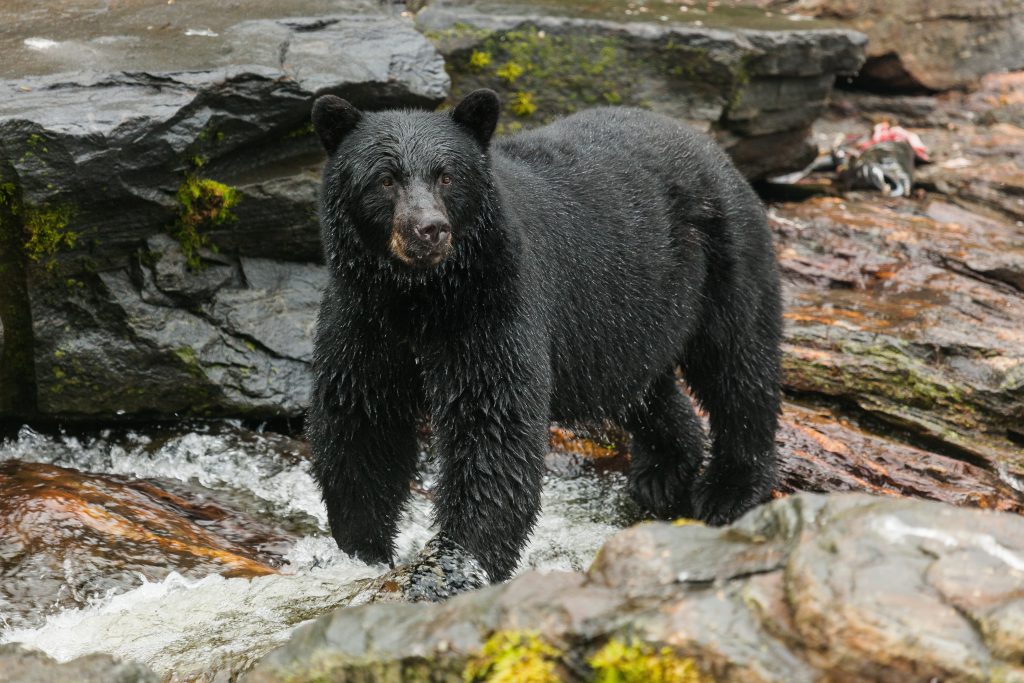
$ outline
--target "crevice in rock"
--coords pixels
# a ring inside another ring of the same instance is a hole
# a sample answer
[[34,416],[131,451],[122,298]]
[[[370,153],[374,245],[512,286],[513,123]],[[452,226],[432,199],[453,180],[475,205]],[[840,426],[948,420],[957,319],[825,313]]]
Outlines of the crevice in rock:
[[936,92],[919,82],[905,67],[900,56],[895,51],[881,55],[868,57],[858,73],[851,78],[841,77],[836,81],[836,87],[843,90],[862,91],[892,95],[930,95]]
[[798,404],[830,409],[839,417],[848,418],[863,430],[878,436],[967,463],[998,475],[993,469],[991,461],[985,459],[970,451],[924,433],[908,429],[905,422],[898,422],[882,413],[864,408],[853,397],[841,397],[818,392],[800,391],[784,388],[786,398]]
[[32,318],[27,289],[25,253],[22,247],[23,235],[23,207],[20,184],[16,172],[8,163],[0,165],[0,324],[3,336],[0,342],[0,414],[11,414],[25,416],[35,413],[37,404],[33,344]]

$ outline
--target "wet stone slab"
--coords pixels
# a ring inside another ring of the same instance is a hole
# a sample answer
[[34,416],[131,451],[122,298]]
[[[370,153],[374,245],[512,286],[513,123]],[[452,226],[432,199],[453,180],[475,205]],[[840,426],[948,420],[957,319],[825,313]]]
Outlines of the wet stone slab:
[[[330,91],[365,107],[434,107],[447,95],[449,82],[442,58],[407,20],[364,2],[236,3],[229,12],[219,2],[81,2],[9,3],[0,8],[0,44],[12,58],[0,83],[0,200],[0,270],[28,293],[0,306],[6,342],[0,375],[35,384],[24,396],[0,395],[0,405],[8,412],[32,414],[31,392],[39,413],[66,417],[192,415],[297,416],[305,404],[309,384],[306,366],[320,283],[321,250],[314,206],[322,155],[308,121],[313,98]],[[6,380],[0,394],[11,392],[15,382]]]

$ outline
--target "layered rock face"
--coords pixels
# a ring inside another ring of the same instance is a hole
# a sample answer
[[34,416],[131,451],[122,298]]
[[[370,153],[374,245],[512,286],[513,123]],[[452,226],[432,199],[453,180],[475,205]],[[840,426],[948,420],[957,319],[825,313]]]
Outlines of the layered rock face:
[[653,523],[633,527],[608,540],[587,573],[528,573],[509,583],[464,595],[441,605],[375,605],[338,610],[299,630],[288,644],[267,656],[244,680],[252,682],[333,680],[534,681],[650,681],[985,680],[1023,680],[1021,625],[1024,614],[1024,520],[1015,515],[969,511],[921,501],[879,499],[862,495],[820,496],[801,494],[769,504],[726,529]]
[[[83,54],[98,72],[15,77],[0,83],[0,160],[4,276],[4,407],[7,412],[31,412],[32,392],[38,413],[71,417],[131,415],[161,417],[183,414],[298,415],[306,401],[311,332],[322,279],[315,199],[321,153],[309,125],[309,109],[316,95],[335,92],[364,107],[435,107],[449,91],[442,59],[408,22],[381,15],[327,15],[282,18],[269,6],[256,8],[255,18],[214,30],[193,13],[145,49],[122,47],[150,39],[152,15],[108,12],[116,37],[64,40],[20,62],[21,73],[70,67],[68,60]],[[320,2],[311,10],[353,10],[349,4]],[[31,37],[17,51],[33,52]],[[215,16],[213,3],[199,4]]]
[[759,4],[783,8],[786,12],[804,13],[837,21],[844,26],[864,32],[870,39],[867,50],[868,59],[860,75],[866,85],[897,89],[922,89],[941,90],[973,86],[981,76],[992,72],[1024,68],[1024,5],[1013,0],[770,0]]

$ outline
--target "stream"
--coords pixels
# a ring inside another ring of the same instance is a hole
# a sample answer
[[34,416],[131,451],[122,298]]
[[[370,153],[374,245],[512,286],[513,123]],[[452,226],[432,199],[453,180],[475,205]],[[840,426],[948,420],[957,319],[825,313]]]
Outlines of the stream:
[[[304,443],[275,433],[251,431],[231,421],[172,428],[45,434],[23,426],[16,436],[0,442],[0,642],[19,642],[63,661],[98,651],[147,664],[167,680],[207,679],[218,671],[240,671],[287,638],[295,627],[345,602],[368,580],[383,573],[387,567],[367,565],[340,552],[326,530],[326,514],[308,469]],[[519,570],[585,569],[606,537],[637,519],[619,472],[553,453],[544,490],[543,511]],[[427,454],[397,539],[398,561],[409,561],[432,536],[429,491],[433,477]]]

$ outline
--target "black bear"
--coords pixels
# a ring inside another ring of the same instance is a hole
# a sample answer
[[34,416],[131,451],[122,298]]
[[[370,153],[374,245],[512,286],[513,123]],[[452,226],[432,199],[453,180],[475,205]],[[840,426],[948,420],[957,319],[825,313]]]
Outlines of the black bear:
[[[500,110],[496,93],[480,89],[446,112],[401,111],[363,112],[336,96],[320,96],[313,108],[313,125],[329,157],[323,175],[320,218],[330,281],[324,293],[315,340],[308,433],[333,535],[341,548],[369,562],[391,562],[396,525],[417,466],[417,421],[428,415],[441,468],[434,496],[438,532],[477,556],[494,581],[509,577],[538,515],[549,422],[610,420],[623,426],[633,439],[629,493],[656,517],[695,516],[711,524],[725,524],[769,496],[775,477],[774,437],[779,407],[781,315],[779,285],[769,229],[759,198],[712,139],[675,120],[637,109],[607,108],[584,111],[535,130],[491,141]],[[677,368],[710,418],[711,458],[704,465],[704,431],[689,399],[676,383]]]

